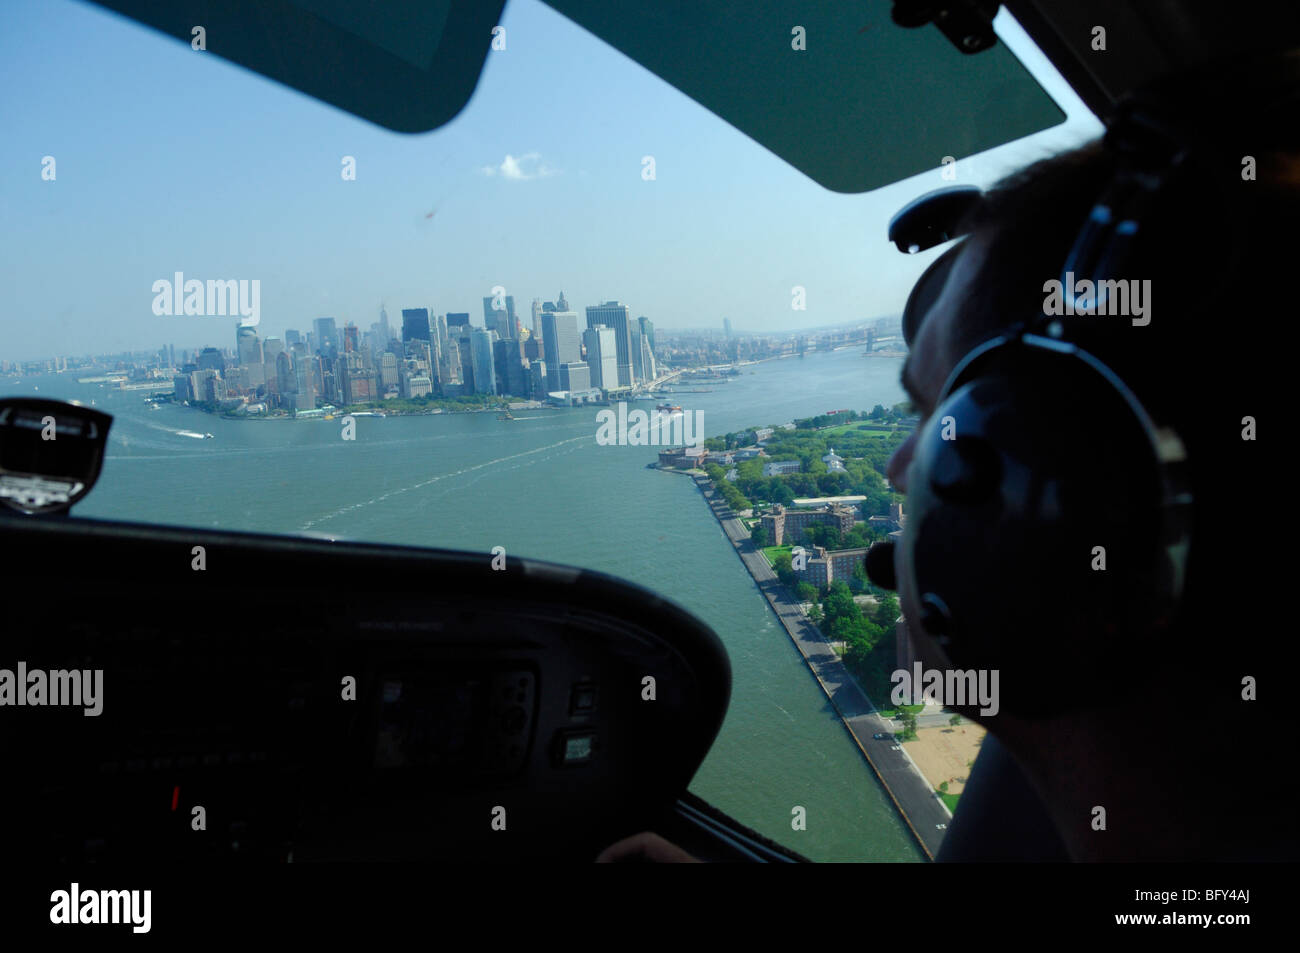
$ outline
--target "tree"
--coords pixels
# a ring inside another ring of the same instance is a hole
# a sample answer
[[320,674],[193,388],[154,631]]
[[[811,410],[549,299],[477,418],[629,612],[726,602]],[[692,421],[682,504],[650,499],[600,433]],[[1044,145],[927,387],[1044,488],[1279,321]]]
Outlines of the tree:
[[804,602],[816,602],[818,594],[817,588],[810,583],[806,582],[799,582],[796,588],[797,594],[799,599]]
[[768,546],[768,534],[766,529],[761,521],[755,523],[751,530],[751,538],[755,546],[759,548]]
[[961,716],[958,714],[954,714],[949,720],[949,724],[952,726],[959,726],[962,722]]

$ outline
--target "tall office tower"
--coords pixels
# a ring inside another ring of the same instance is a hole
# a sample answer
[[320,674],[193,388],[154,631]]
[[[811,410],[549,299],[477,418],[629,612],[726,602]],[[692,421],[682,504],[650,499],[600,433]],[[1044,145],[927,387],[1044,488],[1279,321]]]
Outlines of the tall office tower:
[[[628,308],[616,301],[608,301],[601,305],[586,307],[588,328],[601,325],[614,329],[617,354],[618,386],[626,386],[634,384],[629,313]],[[608,383],[607,388],[615,385]]]
[[458,335],[460,331],[452,331],[451,328],[466,328],[470,326],[470,318],[469,313],[456,313],[448,312],[446,315],[446,322],[449,330],[449,334]]
[[431,329],[433,333],[432,337],[436,337],[439,353],[446,348],[449,336],[447,323],[444,315],[436,315],[431,321]]
[[523,355],[530,361],[540,360],[543,358],[542,341],[540,332],[529,337],[523,344]]
[[388,389],[398,386],[397,356],[393,353],[386,351],[380,355],[379,365],[380,388],[382,393],[386,395]]
[[217,371],[224,371],[226,367],[226,362],[224,357],[218,349],[213,347],[204,347],[200,353],[197,361],[199,369],[209,369]]
[[655,350],[654,325],[646,316],[640,316],[637,320],[642,336],[648,340],[650,350],[653,355]]
[[314,320],[314,328],[316,335],[316,344],[318,349],[322,351],[331,350],[336,352],[339,348],[339,339],[334,317],[325,317]]
[[354,323],[348,321],[343,330],[343,352],[348,353],[359,351],[359,330]]
[[510,395],[527,398],[529,394],[527,367],[522,354],[522,343],[517,340],[495,340],[493,347],[494,364],[496,373],[497,393],[503,395]]
[[569,306],[567,300],[565,299],[563,291],[560,291],[554,310],[563,312],[569,310]]
[[553,311],[543,313],[543,335],[544,357],[548,369],[552,369],[550,385],[555,385],[563,364],[580,362],[580,355],[577,325],[578,314],[568,311]]
[[174,367],[176,366],[176,356],[174,344],[168,346],[169,356],[169,366]]
[[455,339],[459,347],[460,361],[460,378],[465,389],[463,393],[474,393],[479,392],[475,384],[474,372],[473,349],[471,337],[474,328],[468,324],[454,326]]
[[586,329],[583,333],[583,341],[587,350],[586,362],[590,369],[591,387],[606,388],[616,385],[617,378],[616,348],[613,329],[602,326]]
[[548,392],[548,385],[545,361],[540,359],[531,361],[529,370],[531,391],[532,398],[536,400],[544,400]]
[[724,318],[723,323],[725,337],[730,338],[732,337],[732,326],[729,318]]
[[493,355],[493,342],[497,339],[494,331],[486,329],[474,328],[470,334],[471,349],[473,364],[474,393],[496,394],[496,379]]
[[298,330],[287,329],[284,334],[284,340],[286,349],[291,350],[302,341],[302,336]]
[[485,322],[485,328],[496,331],[501,340],[516,339],[518,336],[514,300],[514,296],[504,296],[504,309],[500,310],[493,308],[494,297],[487,297],[483,299]]
[[315,376],[319,360],[313,356],[308,356],[294,362],[295,386],[296,397],[294,406],[296,410],[315,410],[316,396]]
[[277,392],[281,395],[282,401],[287,400],[289,395],[296,392],[296,378],[293,368],[293,360],[290,352],[282,352],[276,355],[274,367]]
[[462,369],[463,365],[460,353],[460,340],[455,337],[450,337],[445,355],[445,376],[440,378],[442,383],[448,385],[462,385],[464,381]]
[[632,367],[632,376],[634,383],[645,379],[642,358],[642,350],[641,335],[639,327],[635,322],[629,322],[629,350]]
[[414,309],[403,309],[402,313],[403,319],[403,341],[422,340],[426,342],[430,340],[430,326],[427,308],[416,308]]
[[263,361],[266,363],[274,363],[279,354],[284,352],[285,348],[281,339],[276,337],[269,337],[264,340],[262,347],[263,351]]
[[541,299],[535,298],[532,303],[532,320],[531,329],[534,335],[540,334],[542,307]]
[[383,350],[392,336],[387,313],[381,302],[379,325],[380,336],[382,339],[382,346],[377,350]]

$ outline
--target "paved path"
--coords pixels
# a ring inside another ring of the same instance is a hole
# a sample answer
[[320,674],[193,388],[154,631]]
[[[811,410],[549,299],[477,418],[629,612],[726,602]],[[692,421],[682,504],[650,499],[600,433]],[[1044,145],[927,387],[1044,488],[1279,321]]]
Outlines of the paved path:
[[773,610],[843,720],[845,727],[889,794],[926,854],[934,859],[952,815],[902,747],[892,740],[874,740],[873,733],[893,733],[891,722],[881,717],[816,627],[807,618],[753,542],[745,528],[704,475],[694,475],[698,487]]

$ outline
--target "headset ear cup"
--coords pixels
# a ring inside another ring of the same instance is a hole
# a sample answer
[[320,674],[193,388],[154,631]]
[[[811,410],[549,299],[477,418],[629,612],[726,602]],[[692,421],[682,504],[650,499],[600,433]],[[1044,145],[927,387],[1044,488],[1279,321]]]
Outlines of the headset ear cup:
[[1143,604],[1158,585],[1158,484],[1145,435],[1120,396],[1084,362],[1072,356],[1007,343],[988,351],[966,367],[919,435],[909,480],[909,530],[904,536],[901,568],[920,618],[910,621],[934,638],[954,668],[998,670],[1004,709],[1032,717],[1083,706],[1099,698],[1101,685],[1112,683],[1116,640],[1136,632],[1150,621]]

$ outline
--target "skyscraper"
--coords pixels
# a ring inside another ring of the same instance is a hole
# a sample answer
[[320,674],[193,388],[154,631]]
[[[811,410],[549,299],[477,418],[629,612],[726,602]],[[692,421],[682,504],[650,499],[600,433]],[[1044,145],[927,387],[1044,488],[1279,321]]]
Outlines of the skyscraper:
[[534,335],[540,335],[541,331],[541,326],[542,304],[541,299],[535,298],[532,303],[532,322],[531,329]]
[[641,316],[636,320],[639,326],[643,337],[647,339],[651,353],[653,354],[655,350],[654,325],[646,316]]
[[[608,301],[601,305],[586,307],[588,328],[602,325],[611,328],[615,334],[617,373],[618,378],[617,386],[626,386],[634,384],[631,336],[629,322],[629,309],[617,301]],[[615,384],[605,384],[607,390]]]
[[494,297],[483,297],[485,324],[486,329],[495,330],[501,340],[517,339],[518,336],[513,296],[504,296],[504,310],[493,309]]
[[590,381],[592,387],[607,388],[617,385],[617,374],[616,349],[613,329],[603,326],[591,327],[583,332],[583,340],[587,350],[587,363],[590,369]]
[[474,392],[492,394],[497,393],[493,351],[493,343],[496,339],[496,332],[486,329],[472,328],[469,335],[470,351],[472,360]]
[[426,342],[430,341],[430,325],[427,308],[402,309],[403,321],[403,341],[422,340]]
[[246,367],[255,364],[261,364],[263,360],[262,346],[254,327],[239,325],[236,337],[238,364]]
[[[578,317],[575,312],[565,311],[553,311],[543,313],[543,331],[544,357],[547,368],[551,369],[549,386],[556,386],[562,366],[569,363],[579,363],[581,358],[578,338],[577,323]],[[561,381],[558,385],[563,389],[567,389]]]
[[730,338],[732,337],[732,326],[729,318],[724,318],[723,323],[725,337]]
[[338,333],[333,316],[315,319],[314,324],[316,335],[317,347],[323,351],[330,349],[336,352],[339,348]]
[[[454,328],[464,328],[470,326],[470,318],[469,313],[458,313],[448,312],[446,315],[446,322],[449,329]],[[455,335],[460,332],[449,332]]]

